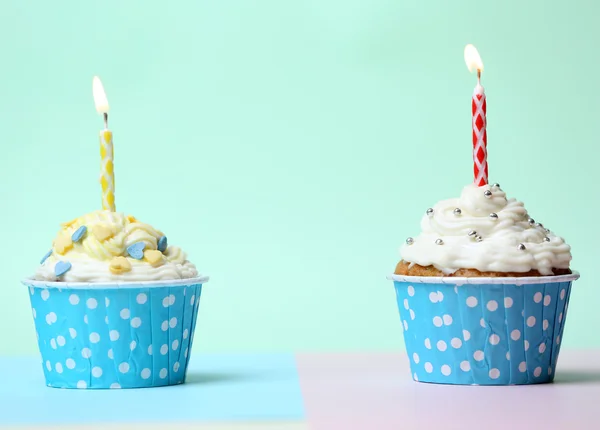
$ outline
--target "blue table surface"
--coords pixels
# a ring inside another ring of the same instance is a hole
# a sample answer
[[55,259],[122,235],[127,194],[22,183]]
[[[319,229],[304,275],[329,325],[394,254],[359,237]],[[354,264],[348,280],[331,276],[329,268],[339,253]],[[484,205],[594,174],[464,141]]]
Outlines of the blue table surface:
[[197,353],[191,357],[186,384],[168,387],[120,390],[78,390],[60,389],[45,387],[40,358],[0,357],[0,424],[50,424],[96,422],[177,422],[260,420],[304,420],[304,410],[294,354],[201,354]]

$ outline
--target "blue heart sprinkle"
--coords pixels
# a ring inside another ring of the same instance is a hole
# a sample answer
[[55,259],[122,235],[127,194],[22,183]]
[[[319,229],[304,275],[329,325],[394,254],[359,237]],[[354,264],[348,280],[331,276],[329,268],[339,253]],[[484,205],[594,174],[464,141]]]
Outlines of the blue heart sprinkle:
[[163,236],[159,239],[158,244],[158,249],[160,252],[164,252],[167,248],[168,243],[167,242],[167,237],[165,236]]
[[85,234],[87,231],[87,227],[85,226],[81,226],[73,233],[71,238],[73,242],[77,242],[82,239],[82,238]]
[[70,262],[60,261],[56,263],[54,271],[55,271],[55,275],[58,277],[64,274],[71,269],[72,266]]
[[48,258],[52,255],[53,251],[51,250],[47,252],[43,257],[40,262],[40,264],[43,264],[47,259]]
[[146,246],[144,242],[136,242],[128,247],[127,250],[128,254],[133,258],[140,260],[143,258],[143,252]]

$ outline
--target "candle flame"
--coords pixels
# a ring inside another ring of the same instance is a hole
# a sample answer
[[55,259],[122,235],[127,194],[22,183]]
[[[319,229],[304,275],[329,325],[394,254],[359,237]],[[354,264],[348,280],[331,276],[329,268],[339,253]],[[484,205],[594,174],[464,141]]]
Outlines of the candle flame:
[[464,57],[466,65],[470,72],[476,71],[481,72],[483,71],[483,63],[479,54],[476,48],[471,44],[467,44],[464,50]]
[[109,110],[109,106],[102,82],[97,76],[94,76],[93,81],[93,96],[96,109],[99,114],[106,114]]

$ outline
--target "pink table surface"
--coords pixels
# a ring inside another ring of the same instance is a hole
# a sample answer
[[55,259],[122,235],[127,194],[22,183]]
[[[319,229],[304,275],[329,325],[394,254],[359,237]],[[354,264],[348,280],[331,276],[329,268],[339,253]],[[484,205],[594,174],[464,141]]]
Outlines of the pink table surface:
[[555,382],[551,384],[497,387],[436,385],[413,382],[410,376],[408,360],[403,353],[375,354],[297,354],[297,363],[306,412],[306,420],[311,430],[354,429],[437,429],[441,430],[466,429],[502,430],[513,429],[600,429],[600,351],[573,351],[563,350],[559,359]]

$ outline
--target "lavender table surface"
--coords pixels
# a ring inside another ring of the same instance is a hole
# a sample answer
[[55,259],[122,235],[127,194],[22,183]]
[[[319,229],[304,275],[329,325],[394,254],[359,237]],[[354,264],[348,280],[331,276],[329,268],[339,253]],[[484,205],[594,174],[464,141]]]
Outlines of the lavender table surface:
[[559,360],[554,383],[528,386],[507,386],[503,387],[438,385],[413,382],[410,376],[408,360],[404,354],[297,354],[297,364],[305,406],[306,420],[311,430],[340,429],[348,430],[359,429],[437,429],[441,430],[466,429],[504,430],[511,429],[600,429],[600,351],[576,351],[562,350]]

